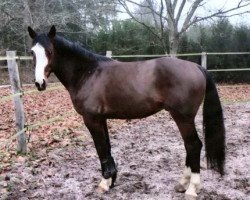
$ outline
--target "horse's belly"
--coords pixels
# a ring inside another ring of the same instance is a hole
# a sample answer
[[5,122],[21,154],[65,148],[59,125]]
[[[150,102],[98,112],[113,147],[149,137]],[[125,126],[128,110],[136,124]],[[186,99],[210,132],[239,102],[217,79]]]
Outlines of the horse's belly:
[[114,119],[137,119],[147,117],[156,113],[161,110],[162,110],[162,107],[158,107],[160,108],[149,110],[144,111],[138,110],[132,112],[130,111],[120,111],[108,112],[103,115],[107,118]]
[[150,100],[152,101],[147,100],[139,102],[131,100],[126,100],[128,101],[119,101],[118,104],[107,105],[106,108],[104,106],[104,112],[103,114],[108,118],[130,119],[133,119],[146,117],[155,113],[163,109],[163,103],[154,101]]

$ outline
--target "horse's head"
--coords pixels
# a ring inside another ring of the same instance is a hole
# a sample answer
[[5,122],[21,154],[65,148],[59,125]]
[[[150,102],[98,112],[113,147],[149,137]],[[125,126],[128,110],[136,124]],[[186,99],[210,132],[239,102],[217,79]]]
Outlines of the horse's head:
[[54,53],[53,40],[56,34],[56,31],[55,26],[52,26],[48,34],[38,34],[30,27],[28,27],[28,31],[30,36],[33,40],[31,51],[33,55],[33,59],[35,66],[35,84],[38,90],[41,91],[46,89],[47,81],[47,79],[52,71],[52,62]]

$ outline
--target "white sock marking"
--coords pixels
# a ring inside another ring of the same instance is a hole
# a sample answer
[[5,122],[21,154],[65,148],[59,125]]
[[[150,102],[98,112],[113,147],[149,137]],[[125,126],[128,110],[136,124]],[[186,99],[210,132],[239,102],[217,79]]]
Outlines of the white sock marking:
[[43,80],[45,80],[45,76],[44,74],[45,68],[48,64],[48,61],[44,47],[43,47],[38,43],[30,49],[33,51],[34,51],[36,59],[36,63],[35,76],[36,82],[40,84],[41,85],[43,84]]
[[185,168],[183,172],[183,176],[181,178],[179,182],[186,190],[188,186],[190,181],[191,175],[191,168],[190,167],[186,167],[185,165]]
[[185,193],[186,195],[190,195],[196,197],[198,192],[199,192],[200,188],[201,188],[201,184],[200,175],[199,173],[191,173],[190,183],[188,187],[188,188]]
[[107,178],[109,179],[102,178],[101,183],[100,181],[99,188],[100,188],[106,191],[108,191],[112,183],[112,178]]

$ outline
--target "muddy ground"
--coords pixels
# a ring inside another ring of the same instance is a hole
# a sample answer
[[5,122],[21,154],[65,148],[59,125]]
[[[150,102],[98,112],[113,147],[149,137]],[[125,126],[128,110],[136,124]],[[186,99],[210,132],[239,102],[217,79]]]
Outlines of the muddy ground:
[[[184,166],[185,154],[183,142],[176,126],[168,113],[164,111],[144,119],[127,121],[117,120],[112,120],[108,122],[112,147],[112,153],[118,165],[118,177],[114,188],[104,195],[98,195],[95,190],[101,178],[100,166],[92,140],[89,133],[83,124],[65,130],[60,128],[61,124],[57,125],[58,132],[54,132],[53,140],[45,142],[42,138],[39,145],[31,144],[28,156],[16,155],[14,160],[1,171],[0,178],[0,199],[19,200],[34,199],[59,200],[89,200],[100,199],[107,200],[111,199],[118,200],[179,200],[184,198],[184,194],[174,192],[174,187],[182,172]],[[242,200],[249,199],[250,191],[250,101],[234,102],[225,100],[223,104],[226,132],[227,155],[226,162],[226,173],[223,178],[218,174],[203,168],[201,174],[203,188],[200,193],[198,199],[210,200]],[[202,140],[202,118],[200,110],[196,120],[198,132]],[[46,132],[46,127],[41,131]],[[204,156],[204,147],[202,154]]]

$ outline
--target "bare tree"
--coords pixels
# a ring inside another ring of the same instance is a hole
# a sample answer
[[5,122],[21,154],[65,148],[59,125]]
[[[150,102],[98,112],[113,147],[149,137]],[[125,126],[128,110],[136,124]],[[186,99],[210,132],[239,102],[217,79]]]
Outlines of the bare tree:
[[[217,17],[230,17],[236,15],[242,14],[249,13],[249,11],[240,11],[240,8],[242,8],[250,6],[250,0],[238,0],[237,4],[231,8],[225,9],[225,7],[220,8],[201,16],[197,13],[200,9],[205,7],[208,0],[171,0],[157,0],[158,4],[153,4],[153,0],[144,0],[139,3],[134,0],[118,0],[119,4],[124,8],[126,13],[133,19],[144,26],[154,33],[156,37],[158,37],[161,42],[163,47],[166,48],[164,31],[168,31],[169,53],[173,54],[177,53],[179,41],[182,34],[186,32],[189,27],[199,22],[203,21]],[[157,29],[153,29],[149,24],[142,20],[138,16],[138,9],[143,11],[140,15],[144,14],[143,13],[148,15],[150,13],[153,20]],[[132,4],[134,8],[136,7],[137,9],[130,9]]]
[[30,40],[27,33],[27,27],[30,26],[37,30],[44,31],[48,29],[52,24],[56,25],[58,30],[79,40],[84,38],[91,33],[98,30],[102,26],[108,24],[110,19],[115,16],[115,7],[114,0],[94,0],[96,1],[88,0],[46,0],[0,0],[0,44],[2,49],[14,48],[22,51],[26,51]]

